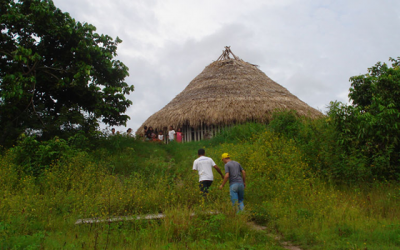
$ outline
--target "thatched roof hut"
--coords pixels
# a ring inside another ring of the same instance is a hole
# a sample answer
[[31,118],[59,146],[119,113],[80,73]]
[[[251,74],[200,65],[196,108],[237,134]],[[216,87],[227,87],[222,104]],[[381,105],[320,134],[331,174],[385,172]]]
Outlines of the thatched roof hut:
[[[195,78],[190,82],[188,86],[169,103],[163,108],[148,118],[138,130],[137,134],[142,133],[144,125],[151,126],[154,128],[163,129],[172,125],[175,128],[182,127],[187,140],[193,140],[202,139],[205,132],[211,130],[213,135],[215,127],[223,127],[229,125],[251,121],[267,122],[274,111],[289,109],[296,110],[298,114],[313,118],[321,116],[321,112],[309,106],[292,94],[285,88],[272,80],[254,65],[240,59],[232,53],[229,47],[225,47],[225,50],[218,60],[209,65]],[[200,136],[189,136],[190,133],[196,133],[200,130]]]

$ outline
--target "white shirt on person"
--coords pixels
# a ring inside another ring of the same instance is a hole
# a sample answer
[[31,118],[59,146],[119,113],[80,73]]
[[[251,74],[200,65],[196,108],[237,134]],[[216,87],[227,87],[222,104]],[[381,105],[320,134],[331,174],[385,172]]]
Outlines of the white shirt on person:
[[213,180],[213,172],[212,168],[216,165],[214,161],[210,158],[205,156],[201,156],[195,160],[193,164],[193,170],[197,170],[199,175],[199,182],[206,180],[214,181]]
[[169,140],[174,140],[175,131],[174,130],[170,130],[168,133],[169,137]]

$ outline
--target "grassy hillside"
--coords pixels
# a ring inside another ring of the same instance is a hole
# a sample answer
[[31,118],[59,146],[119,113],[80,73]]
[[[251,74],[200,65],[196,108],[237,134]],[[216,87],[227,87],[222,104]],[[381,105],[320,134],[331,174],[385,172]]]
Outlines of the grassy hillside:
[[[13,148],[3,152],[0,161],[0,249],[78,249],[82,248],[125,249],[283,249],[271,234],[293,242],[303,249],[394,249],[400,246],[400,185],[395,182],[362,180],[365,166],[355,167],[354,158],[347,160],[334,138],[335,134],[325,120],[309,121],[299,119],[284,113],[269,125],[253,124],[238,125],[226,131],[209,141],[162,145],[120,136],[105,137],[89,140],[79,135],[67,141],[56,138],[47,142],[39,142],[32,138],[21,138],[21,142]],[[244,213],[236,214],[230,204],[228,186],[221,190],[216,189],[221,181],[216,172],[209,199],[204,200],[199,192],[197,173],[191,170],[199,148],[205,148],[206,152],[219,166],[223,167],[220,155],[226,151],[245,168],[247,175]],[[84,218],[140,215],[160,212],[166,215],[165,219],[128,221],[82,225],[75,225],[76,220]],[[249,221],[266,226],[267,230],[254,230]],[[206,211],[219,211],[211,216]]]

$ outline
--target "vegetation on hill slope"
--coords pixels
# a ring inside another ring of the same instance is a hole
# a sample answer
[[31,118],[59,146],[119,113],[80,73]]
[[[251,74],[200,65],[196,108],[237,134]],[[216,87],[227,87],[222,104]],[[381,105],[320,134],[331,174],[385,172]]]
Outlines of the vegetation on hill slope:
[[[400,226],[398,206],[400,202],[400,185],[391,181],[366,181],[357,175],[362,172],[353,163],[342,158],[344,149],[335,142],[337,135],[328,118],[313,121],[297,118],[292,112],[276,114],[274,121],[267,125],[250,123],[233,127],[209,141],[164,145],[145,142],[122,136],[109,136],[90,141],[78,135],[67,141],[57,138],[42,143],[32,138],[21,138],[19,145],[4,151],[0,160],[0,244],[2,248],[20,249],[53,248],[106,248],[181,249],[218,248],[233,249],[282,249],[276,240],[266,235],[276,233],[306,249],[392,249],[400,246],[399,238]],[[190,169],[199,148],[205,148],[207,153],[221,168],[220,154],[227,152],[244,167],[248,175],[245,200],[246,212],[237,215],[230,205],[228,187],[221,191],[217,189],[219,178],[217,174],[208,199],[204,200],[199,193],[197,174]],[[111,216],[128,216],[150,213],[165,213],[166,219],[146,221],[126,221],[85,225],[75,225],[76,219],[89,218],[107,218]],[[266,232],[253,230],[246,222],[254,221],[267,227]],[[218,211],[220,214],[208,215],[203,211]]]

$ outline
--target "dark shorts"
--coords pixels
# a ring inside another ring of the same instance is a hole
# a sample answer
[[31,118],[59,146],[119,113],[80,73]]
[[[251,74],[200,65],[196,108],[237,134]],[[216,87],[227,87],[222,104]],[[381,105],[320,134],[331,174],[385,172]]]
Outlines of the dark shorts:
[[203,194],[207,194],[208,192],[209,187],[212,185],[213,181],[209,180],[204,180],[206,181],[201,181],[199,184],[199,186],[202,193],[203,191]]

